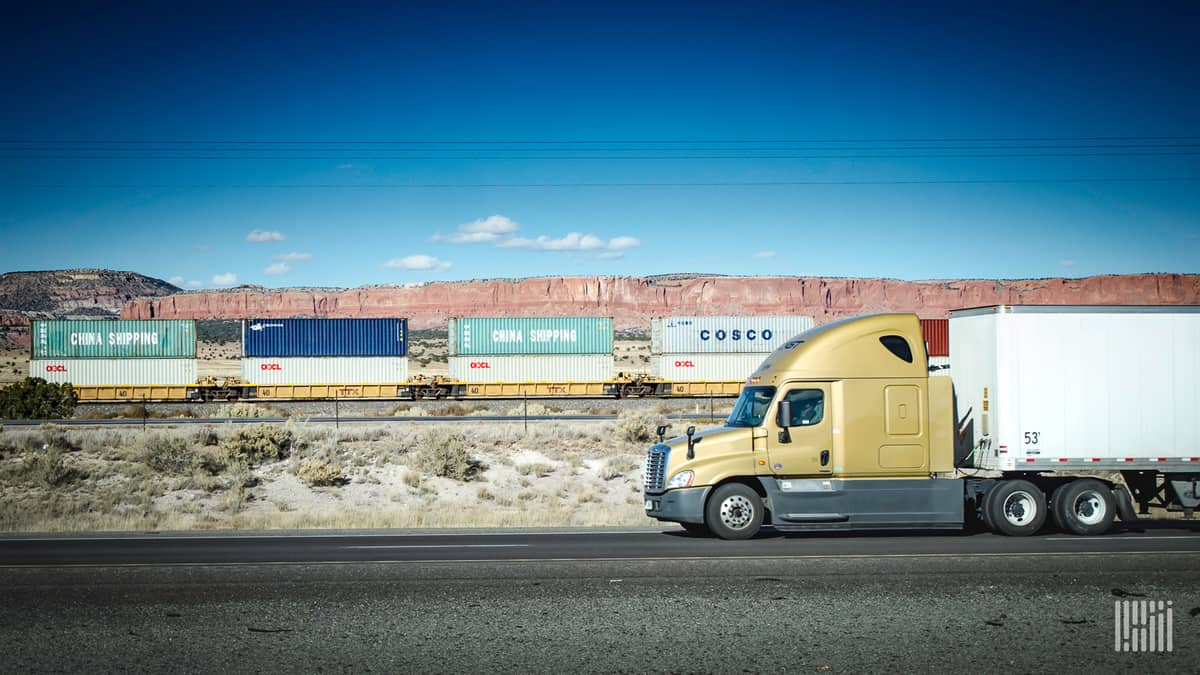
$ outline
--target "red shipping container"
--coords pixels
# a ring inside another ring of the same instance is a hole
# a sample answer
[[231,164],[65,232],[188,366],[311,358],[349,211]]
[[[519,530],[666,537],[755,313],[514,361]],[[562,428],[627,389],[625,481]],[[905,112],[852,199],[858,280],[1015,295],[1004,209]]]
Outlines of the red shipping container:
[[927,351],[929,357],[949,356],[949,326],[948,319],[919,319]]

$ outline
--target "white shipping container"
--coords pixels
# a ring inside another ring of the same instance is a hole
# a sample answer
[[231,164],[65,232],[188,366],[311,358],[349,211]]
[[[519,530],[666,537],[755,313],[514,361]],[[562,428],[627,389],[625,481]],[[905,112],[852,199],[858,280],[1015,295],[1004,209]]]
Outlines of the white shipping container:
[[656,317],[651,320],[651,354],[722,353],[771,353],[793,337],[813,327],[813,317],[797,315],[781,316],[712,316]]
[[599,382],[611,380],[614,376],[615,363],[613,355],[540,355],[518,356],[449,356],[449,378],[468,383],[519,382]]
[[99,359],[90,358],[86,359],[36,359],[30,361],[30,375],[55,383],[69,383],[77,385],[188,385],[197,383],[197,361],[193,359],[167,358],[155,359]]
[[976,466],[988,469],[1126,470],[1143,469],[1196,471],[1200,464],[1200,358],[1200,307],[999,306],[952,312],[950,322],[950,352],[954,357],[953,376],[960,415],[972,410]]
[[250,383],[259,385],[320,384],[392,384],[405,382],[408,378],[408,357],[296,357],[258,358],[244,357],[242,361],[242,379]]
[[745,381],[759,366],[769,354],[751,353],[739,354],[735,353],[719,354],[696,353],[692,354],[651,355],[651,375],[673,382],[700,381]]
[[950,357],[946,356],[928,356],[929,376],[951,376],[950,363]]

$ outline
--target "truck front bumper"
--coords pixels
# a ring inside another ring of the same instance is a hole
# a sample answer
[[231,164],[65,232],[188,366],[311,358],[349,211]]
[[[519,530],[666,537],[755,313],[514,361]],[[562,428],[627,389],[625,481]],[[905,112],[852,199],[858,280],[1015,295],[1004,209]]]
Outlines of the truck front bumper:
[[706,499],[710,486],[673,489],[661,494],[644,494],[646,516],[663,521],[695,523],[703,523]]

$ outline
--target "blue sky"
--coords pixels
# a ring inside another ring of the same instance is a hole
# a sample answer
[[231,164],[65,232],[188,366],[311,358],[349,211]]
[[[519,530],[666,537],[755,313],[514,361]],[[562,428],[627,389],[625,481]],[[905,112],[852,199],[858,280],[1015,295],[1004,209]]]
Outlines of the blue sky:
[[188,286],[349,286],[457,279],[584,274],[648,275],[676,272],[931,278],[1017,278],[1200,270],[1200,3],[1019,3],[772,3],[352,2],[330,5],[90,4],[12,10],[0,30],[4,98],[0,105],[0,271],[92,267],[133,270]]

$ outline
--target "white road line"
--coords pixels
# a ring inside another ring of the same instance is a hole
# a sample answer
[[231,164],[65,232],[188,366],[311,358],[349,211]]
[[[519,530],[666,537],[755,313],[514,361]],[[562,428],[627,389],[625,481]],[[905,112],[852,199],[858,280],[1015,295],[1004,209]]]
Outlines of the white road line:
[[1049,541],[1100,542],[1118,540],[1122,542],[1154,540],[1163,540],[1186,539],[1200,540],[1200,535],[1172,535],[1170,536],[1131,536],[1115,538],[1113,537],[1049,537],[1045,539]]
[[454,545],[375,545],[343,546],[338,548],[347,549],[446,549],[469,548],[508,548],[527,547],[530,545],[524,544],[472,544]]
[[0,545],[6,542],[70,542],[93,541],[175,541],[184,540],[207,541],[235,541],[291,539],[386,538],[482,537],[510,537],[530,535],[581,535],[590,536],[624,534],[654,534],[670,528],[649,526],[643,529],[615,530],[598,530],[496,531],[433,532],[357,533],[348,530],[343,533],[298,533],[292,532],[276,534],[185,535],[169,533],[125,536],[59,536],[31,537],[6,537],[0,534]]

